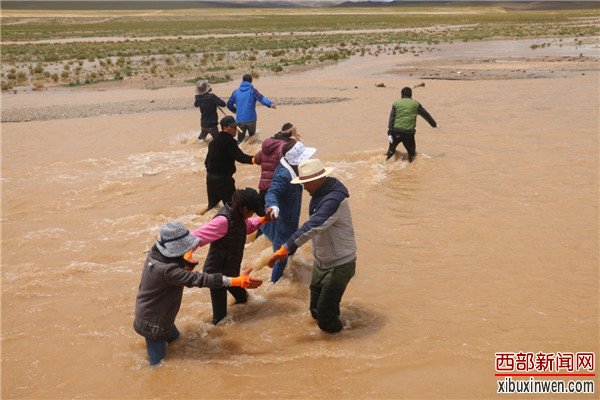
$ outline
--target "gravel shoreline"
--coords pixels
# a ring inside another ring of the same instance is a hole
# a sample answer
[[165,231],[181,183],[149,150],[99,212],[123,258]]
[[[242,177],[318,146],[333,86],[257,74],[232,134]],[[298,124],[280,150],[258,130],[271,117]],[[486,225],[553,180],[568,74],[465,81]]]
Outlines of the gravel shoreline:
[[[189,97],[180,97],[182,98],[138,100],[93,104],[85,104],[77,106],[67,105],[57,105],[53,106],[20,108],[2,111],[1,122],[20,122],[53,120],[96,117],[111,115],[145,113],[157,111],[169,111],[190,110],[194,109],[193,104]],[[319,97],[289,98],[272,98],[277,105],[298,105],[332,103],[347,101],[351,98],[339,97]]]

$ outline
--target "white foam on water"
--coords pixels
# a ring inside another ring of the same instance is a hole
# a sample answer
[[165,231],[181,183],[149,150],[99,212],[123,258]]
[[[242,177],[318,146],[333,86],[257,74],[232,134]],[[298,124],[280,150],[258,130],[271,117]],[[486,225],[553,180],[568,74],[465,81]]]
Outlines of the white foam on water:
[[102,338],[107,337],[111,337],[115,336],[108,333],[96,331],[91,331],[81,334],[80,335],[80,336],[85,337],[97,337]]
[[161,221],[160,217],[141,214],[133,214],[122,217],[113,219],[105,218],[91,221],[91,225],[97,232],[97,239],[106,241],[115,240],[121,240],[140,237],[141,236],[149,236],[157,234]]
[[42,176],[44,177],[43,181],[51,183],[72,183],[92,179],[96,177],[117,164],[114,160],[103,158],[98,159],[90,159],[71,161],[63,161],[53,162],[47,165],[39,165],[32,168],[33,173],[28,174],[33,178],[38,179]]
[[[338,176],[343,180],[345,179],[350,180],[361,179],[361,185],[376,186],[386,181],[389,177],[391,172],[406,168],[410,164],[407,160],[403,160],[395,157],[390,160],[386,161],[385,156],[378,151],[362,151],[349,154],[344,160],[330,163],[335,169],[333,176]],[[432,158],[428,156],[424,158]]]
[[197,138],[200,132],[199,130],[195,131],[190,131],[180,132],[176,134],[171,138],[169,143],[172,145],[187,145],[195,143],[200,143]]
[[126,163],[122,163],[116,168],[106,171],[105,178],[138,178],[144,176],[151,176],[165,173],[169,173],[181,169],[189,169],[194,162],[194,155],[188,150],[177,150],[179,151],[138,153],[129,156]]
[[[75,260],[70,262],[66,266],[54,271],[57,275],[67,279],[84,279],[82,273],[90,274],[95,273],[99,273],[103,274],[108,273],[122,273],[129,274],[135,269],[130,262],[124,261],[109,264],[105,264]],[[137,265],[138,269],[139,265]]]
[[89,158],[91,159],[87,159],[72,161],[58,161],[47,164],[49,165],[35,166],[34,165],[33,170],[43,170],[56,168],[57,169],[68,169],[75,168],[79,169],[94,168],[99,166],[104,167],[114,164],[114,160],[107,158],[103,158],[95,159]]
[[59,250],[64,251],[72,251],[76,252],[84,250],[87,246],[87,242],[85,241],[79,241],[67,240],[60,246]]
[[98,192],[117,192],[121,193],[128,190],[131,191],[135,190],[134,186],[131,182],[115,181],[103,181],[98,187]]
[[24,239],[29,240],[36,240],[54,238],[63,236],[67,233],[66,229],[58,227],[51,227],[35,231],[30,231],[24,235]]
[[105,271],[110,269],[109,265],[90,262],[82,261],[73,261],[68,263],[64,269],[62,269],[63,273],[69,274],[75,272],[75,273]]
[[131,154],[125,160],[97,159],[90,159],[67,162],[55,162],[48,165],[34,167],[30,178],[40,179],[43,175],[43,181],[53,183],[73,184],[78,182],[99,179],[104,181],[102,189],[107,190],[117,182],[129,179],[141,178],[145,176],[155,176],[163,174],[167,175],[182,172],[186,173],[199,172],[203,170],[203,161],[206,156],[207,148],[203,148],[196,152],[188,147],[183,149],[167,151],[155,151]]
[[6,272],[3,277],[3,285],[9,285],[23,279],[28,279],[35,275],[40,273],[37,273],[34,268],[35,264],[31,263],[22,263],[24,264],[17,265],[15,269]]

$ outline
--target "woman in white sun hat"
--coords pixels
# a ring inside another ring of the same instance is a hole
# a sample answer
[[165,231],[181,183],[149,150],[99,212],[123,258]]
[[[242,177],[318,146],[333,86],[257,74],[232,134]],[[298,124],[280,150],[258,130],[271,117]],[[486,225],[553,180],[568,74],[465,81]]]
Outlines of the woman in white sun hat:
[[[276,220],[262,226],[261,229],[265,235],[272,242],[274,251],[280,248],[298,228],[302,197],[302,186],[291,184],[292,179],[297,177],[299,164],[308,159],[316,152],[316,148],[305,147],[303,143],[291,140],[284,145],[282,150],[283,156],[275,169],[271,185],[265,196],[265,210]],[[283,274],[287,262],[287,258],[276,262],[272,270],[271,279],[273,283],[277,282]]]
[[332,333],[342,330],[343,325],[339,317],[340,313],[339,304],[348,283],[355,273],[356,261],[356,243],[348,199],[349,195],[347,188],[337,179],[328,176],[334,169],[323,165],[319,159],[310,159],[299,164],[298,176],[290,182],[302,185],[312,198],[309,205],[309,219],[270,257],[269,266],[273,267],[276,263],[295,253],[298,248],[311,239],[314,259],[310,288],[310,312],[321,330]]

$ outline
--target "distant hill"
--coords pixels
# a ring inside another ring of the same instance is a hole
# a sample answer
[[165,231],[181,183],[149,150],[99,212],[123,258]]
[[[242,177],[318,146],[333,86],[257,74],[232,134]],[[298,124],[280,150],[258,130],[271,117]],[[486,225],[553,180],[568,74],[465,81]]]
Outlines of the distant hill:
[[494,5],[503,7],[508,10],[540,10],[585,9],[600,9],[600,1],[594,0],[566,1],[495,1],[491,0],[435,1],[396,0],[392,1],[363,1],[319,0],[238,0],[219,1],[201,0],[196,1],[190,0],[100,0],[78,1],[72,0],[9,0],[0,2],[0,8],[8,10],[165,10],[174,9],[215,8],[295,8],[318,7],[387,7],[410,6],[455,6]]
[[582,9],[600,9],[600,1],[594,0],[568,1],[570,0],[546,1],[489,1],[491,0],[475,1],[468,0],[460,1],[413,1],[395,0],[390,2],[382,1],[344,1],[334,7],[387,7],[410,6],[472,6],[476,5],[495,6],[500,6],[508,10],[559,10]]
[[40,0],[36,1],[23,0],[24,1],[1,1],[0,9],[27,10],[158,10],[181,9],[208,8],[292,8],[322,6],[322,5],[333,6],[339,2],[304,1],[300,2],[290,0],[256,1],[207,1],[175,0],[171,1],[165,0],[161,1],[143,0],[106,0],[74,1],[65,0],[53,1]]

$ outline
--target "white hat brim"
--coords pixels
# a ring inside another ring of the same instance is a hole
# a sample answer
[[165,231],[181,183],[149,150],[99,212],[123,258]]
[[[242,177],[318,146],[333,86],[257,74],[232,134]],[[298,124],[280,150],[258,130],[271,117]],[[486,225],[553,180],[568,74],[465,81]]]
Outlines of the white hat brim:
[[329,175],[335,169],[332,167],[324,167],[324,172],[316,176],[305,179],[301,177],[297,177],[291,180],[292,185],[293,184],[302,184],[316,180]]

